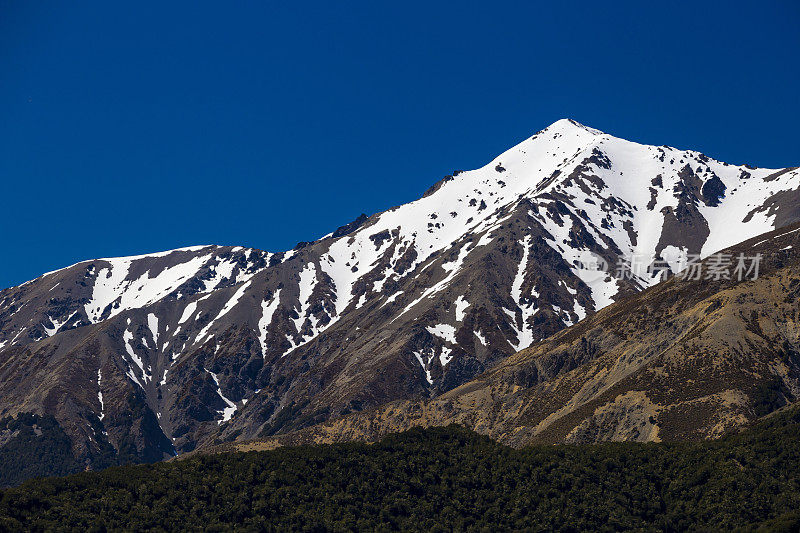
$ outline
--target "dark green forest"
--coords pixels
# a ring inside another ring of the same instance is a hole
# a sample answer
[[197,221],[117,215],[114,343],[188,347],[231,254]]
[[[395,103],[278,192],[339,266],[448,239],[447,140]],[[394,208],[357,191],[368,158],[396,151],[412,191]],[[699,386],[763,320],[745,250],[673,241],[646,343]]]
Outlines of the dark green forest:
[[64,475],[80,471],[81,466],[72,455],[70,440],[53,416],[43,416],[27,413],[20,413],[16,418],[6,417],[0,419],[0,478],[0,488],[16,485],[30,478],[52,475]]
[[409,530],[413,531],[584,530],[737,530],[798,531],[800,520],[800,409],[796,408],[766,418],[752,429],[713,442],[672,444],[611,443],[579,446],[538,446],[514,450],[460,427],[416,429],[388,437],[376,444],[345,444],[284,448],[273,451],[210,455],[159,464],[117,467],[59,478],[37,479],[0,493],[0,530],[144,531],[199,530],[285,531]]
[[[76,460],[72,452],[72,443],[56,419],[50,415],[43,416],[30,413],[20,413],[15,417],[5,417],[0,420],[0,489],[17,485],[31,478],[57,475],[61,476],[85,470],[87,464]],[[93,467],[98,469],[126,464],[141,463],[143,458],[138,453],[133,439],[129,437],[119,444],[120,449],[116,450],[103,435],[103,427],[99,419],[88,419],[98,440],[98,448],[91,457]],[[152,463],[156,458],[146,457]]]

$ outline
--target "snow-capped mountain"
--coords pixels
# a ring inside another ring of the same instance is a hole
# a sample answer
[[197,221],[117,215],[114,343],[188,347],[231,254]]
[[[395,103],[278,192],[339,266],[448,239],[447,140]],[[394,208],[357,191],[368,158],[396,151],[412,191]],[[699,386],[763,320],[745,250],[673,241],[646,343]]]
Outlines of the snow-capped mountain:
[[[800,222],[742,242],[724,251],[729,256],[760,254],[759,277],[710,277],[676,276],[614,304],[535,345],[502,360],[485,373],[438,397],[398,401],[288,433],[211,448],[208,452],[268,449],[278,446],[355,441],[376,442],[387,435],[418,427],[461,425],[511,446],[612,441],[682,442],[716,438],[736,432],[800,400]],[[718,256],[714,255],[701,262],[706,270],[712,270]]]
[[635,258],[646,266],[662,261],[677,271],[682,253],[708,255],[754,236],[800,220],[800,174],[796,168],[774,170],[728,165],[697,152],[643,145],[619,139],[569,120],[561,120],[512,148],[478,170],[457,172],[439,181],[417,201],[368,217],[362,216],[321,239],[278,254],[237,247],[204,246],[134,257],[85,261],[0,293],[0,417],[21,412],[53,413],[75,442],[75,453],[90,463],[100,449],[133,447],[140,458],[156,458],[215,441],[274,434],[398,399],[434,396],[462,384],[496,362],[576,322],[618,299],[659,282],[659,274],[637,269],[614,276],[621,259]]

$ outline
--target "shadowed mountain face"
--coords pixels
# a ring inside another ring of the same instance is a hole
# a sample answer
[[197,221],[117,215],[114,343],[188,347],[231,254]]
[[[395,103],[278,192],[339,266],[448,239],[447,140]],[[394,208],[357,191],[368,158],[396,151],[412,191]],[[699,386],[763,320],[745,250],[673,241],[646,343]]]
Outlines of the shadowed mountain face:
[[[614,276],[622,258],[634,258],[646,267],[661,263],[678,271],[680,254],[708,254],[800,219],[800,174],[797,169],[771,170],[727,165],[695,152],[631,143],[564,119],[529,138],[480,169],[455,173],[438,182],[419,200],[370,217],[363,216],[323,238],[277,254],[237,247],[203,246],[138,257],[89,260],[0,292],[0,417],[26,412],[54,416],[72,441],[74,455],[89,467],[110,448],[143,459],[157,459],[216,442],[284,433],[394,401],[441,397],[502,361],[613,303],[655,284],[660,278],[645,269]],[[518,378],[526,388],[547,382],[542,376],[563,375],[569,365]],[[569,438],[590,439],[594,425]],[[595,345],[586,344],[586,361]]]
[[[574,326],[508,358],[483,375],[433,400],[398,401],[284,436],[238,445],[239,449],[262,449],[288,444],[353,440],[375,440],[385,434],[418,426],[464,425],[513,446],[541,443],[616,441],[681,441],[714,438],[800,399],[800,223],[750,240],[727,251],[732,254],[762,254],[758,279],[690,279],[675,276],[652,288],[614,304]],[[702,263],[708,273],[714,257]]]

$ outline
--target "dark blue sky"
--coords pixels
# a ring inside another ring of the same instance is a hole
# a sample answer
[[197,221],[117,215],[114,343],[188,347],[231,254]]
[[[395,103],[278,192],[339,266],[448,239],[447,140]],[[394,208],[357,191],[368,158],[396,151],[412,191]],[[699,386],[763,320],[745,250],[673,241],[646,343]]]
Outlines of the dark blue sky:
[[775,167],[800,164],[800,5],[797,1],[692,3],[604,2],[285,2],[138,2],[122,6],[115,2],[42,3],[0,1],[0,169],[3,227],[0,261],[0,287],[13,285],[86,258],[136,254],[195,244],[237,244],[278,251],[320,236],[356,217],[415,199],[432,183],[455,169],[474,168],[554,121],[565,116],[629,140],[697,149],[725,161]]

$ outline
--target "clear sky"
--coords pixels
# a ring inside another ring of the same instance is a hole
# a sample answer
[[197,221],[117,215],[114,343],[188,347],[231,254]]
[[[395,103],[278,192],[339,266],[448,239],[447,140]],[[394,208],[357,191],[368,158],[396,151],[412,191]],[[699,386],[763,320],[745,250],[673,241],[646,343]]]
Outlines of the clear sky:
[[800,165],[800,2],[431,2],[58,2],[0,1],[0,200],[3,228],[0,250],[0,287],[10,286],[83,259],[144,253],[197,244],[246,245],[276,252],[321,236],[365,212],[370,214],[417,198],[429,185],[456,169],[474,168],[563,116],[630,140],[696,149],[728,162],[774,167]]

